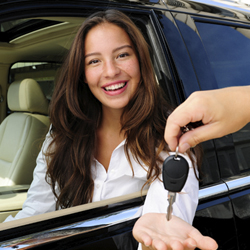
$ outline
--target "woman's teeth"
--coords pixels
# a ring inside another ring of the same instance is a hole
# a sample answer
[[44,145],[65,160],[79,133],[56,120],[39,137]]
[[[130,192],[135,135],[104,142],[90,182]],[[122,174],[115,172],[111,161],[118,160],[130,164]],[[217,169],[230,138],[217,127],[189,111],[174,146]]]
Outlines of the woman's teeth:
[[103,88],[107,91],[114,91],[124,87],[126,84],[126,82],[122,83],[116,84],[115,85],[111,85],[107,87]]

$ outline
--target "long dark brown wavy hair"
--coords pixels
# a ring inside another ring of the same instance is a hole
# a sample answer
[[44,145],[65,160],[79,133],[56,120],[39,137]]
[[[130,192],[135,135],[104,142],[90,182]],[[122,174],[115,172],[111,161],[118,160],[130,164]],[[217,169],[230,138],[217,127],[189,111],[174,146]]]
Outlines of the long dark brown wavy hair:
[[[148,45],[140,31],[130,19],[124,14],[116,10],[106,10],[94,14],[87,18],[80,28],[76,36],[66,59],[62,67],[61,73],[58,79],[52,99],[50,109],[50,114],[52,126],[51,133],[52,140],[45,154],[48,166],[46,180],[51,184],[53,192],[57,200],[57,208],[61,207],[64,208],[87,203],[92,201],[94,186],[94,182],[91,175],[91,165],[95,152],[97,140],[97,136],[96,132],[100,122],[102,114],[101,104],[94,96],[91,92],[87,84],[84,83],[85,76],[84,63],[85,48],[84,44],[86,35],[92,28],[105,22],[114,24],[125,30],[133,43],[139,62],[141,73],[141,81],[135,94],[128,104],[125,108],[121,117],[121,126],[126,138],[125,151],[131,167],[133,171],[129,155],[131,153],[135,160],[142,162],[147,166],[147,184],[156,179],[161,172],[158,164],[163,162],[159,155],[162,150],[168,151],[168,147],[164,139],[164,131],[167,118],[171,111],[171,107],[164,99],[161,94],[162,91],[157,83],[149,54]],[[59,186],[59,192],[56,191],[56,186]]]

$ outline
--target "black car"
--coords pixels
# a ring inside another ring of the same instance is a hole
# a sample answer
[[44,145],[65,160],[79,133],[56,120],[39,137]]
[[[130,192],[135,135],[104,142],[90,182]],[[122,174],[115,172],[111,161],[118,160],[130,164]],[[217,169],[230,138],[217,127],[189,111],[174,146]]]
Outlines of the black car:
[[[14,113],[7,103],[7,92],[12,83],[26,79],[34,79],[40,86],[49,104],[56,77],[78,28],[87,16],[97,11],[107,9],[117,9],[128,15],[141,30],[150,46],[152,60],[158,81],[164,90],[168,101],[175,105],[181,104],[193,91],[215,89],[249,84],[250,74],[250,8],[242,4],[231,4],[225,1],[206,3],[201,1],[171,0],[49,0],[1,0],[0,5],[0,156],[0,223],[10,214],[14,215],[20,210],[32,178],[32,171],[35,166],[35,157],[40,148],[40,143],[33,143],[30,155],[30,169],[20,170],[15,182],[9,177],[6,168],[16,168],[15,160],[11,155],[18,139],[15,135],[16,130],[9,126],[4,127],[13,132],[10,140],[4,139],[3,121]],[[0,224],[0,249],[137,249],[137,242],[133,239],[131,231],[135,222],[138,218],[137,212],[143,204],[146,192],[140,193],[80,206],[6,223]],[[204,152],[199,195],[199,203],[193,225],[200,230],[202,234],[210,236],[216,240],[221,250],[250,250],[250,242],[247,229],[250,222],[250,128],[248,124],[238,132],[202,144]]]

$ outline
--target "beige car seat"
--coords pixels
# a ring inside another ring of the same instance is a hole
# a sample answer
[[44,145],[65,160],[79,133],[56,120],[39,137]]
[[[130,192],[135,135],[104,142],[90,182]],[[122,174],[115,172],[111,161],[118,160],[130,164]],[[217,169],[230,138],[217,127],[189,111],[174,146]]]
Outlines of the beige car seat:
[[8,106],[12,113],[8,116],[5,119],[0,126],[0,186],[8,186],[24,184],[30,184],[32,180],[33,172],[36,162],[36,158],[49,127],[50,123],[48,115],[48,102],[39,85],[34,79],[25,79],[21,81],[16,81],[11,84],[8,90],[7,98]]

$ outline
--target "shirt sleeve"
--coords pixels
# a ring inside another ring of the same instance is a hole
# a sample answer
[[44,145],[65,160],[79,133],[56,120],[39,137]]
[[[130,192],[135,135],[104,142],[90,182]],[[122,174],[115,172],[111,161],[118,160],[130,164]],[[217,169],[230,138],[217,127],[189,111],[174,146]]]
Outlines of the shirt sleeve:
[[5,222],[28,217],[53,211],[55,211],[56,201],[50,185],[46,182],[45,177],[47,169],[47,166],[43,152],[46,150],[51,140],[48,132],[46,139],[38,156],[36,162],[36,166],[33,173],[33,180],[27,194],[27,198],[23,205],[22,210],[17,213],[15,217],[8,216],[4,222]]
[[[190,168],[187,180],[181,192],[176,194],[176,200],[173,206],[173,215],[177,216],[190,224],[192,224],[195,214],[198,202],[199,187],[199,183],[195,175],[196,168],[194,169],[191,161],[187,155],[180,154],[187,160]],[[147,194],[143,209],[143,214],[148,213],[167,213],[168,201],[167,199],[168,195],[168,191],[164,188],[161,175],[159,177],[161,180],[157,179],[151,184]]]

